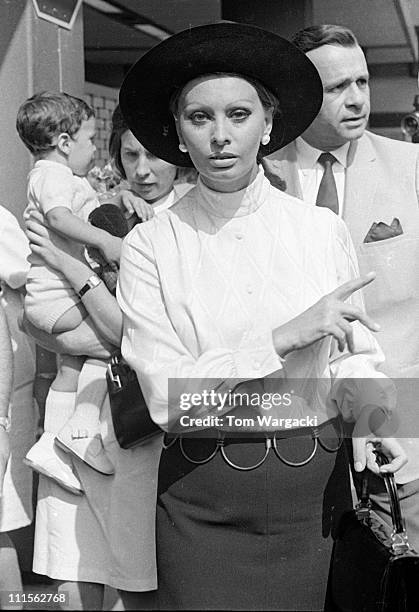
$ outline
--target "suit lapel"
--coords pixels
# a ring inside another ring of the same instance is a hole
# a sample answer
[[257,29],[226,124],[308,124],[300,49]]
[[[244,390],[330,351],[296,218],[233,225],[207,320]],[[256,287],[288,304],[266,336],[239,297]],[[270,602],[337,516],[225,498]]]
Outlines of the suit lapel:
[[352,142],[348,152],[348,164],[346,174],[343,218],[349,228],[354,243],[357,248],[363,241],[376,214],[376,207],[374,203],[378,180],[376,170],[376,153],[367,133],[361,139]]

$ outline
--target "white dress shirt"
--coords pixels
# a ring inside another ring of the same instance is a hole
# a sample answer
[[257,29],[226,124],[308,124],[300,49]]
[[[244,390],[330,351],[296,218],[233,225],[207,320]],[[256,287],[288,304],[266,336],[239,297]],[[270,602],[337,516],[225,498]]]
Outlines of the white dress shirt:
[[[309,203],[316,204],[317,195],[324,171],[323,166],[317,161],[323,151],[313,147],[300,137],[295,142],[297,154],[298,172],[304,200]],[[348,142],[337,149],[329,152],[336,157],[337,161],[332,166],[333,173],[335,180],[337,190],[339,206],[339,216],[342,217],[343,209],[345,182],[345,172],[347,165],[347,156],[350,144]]]

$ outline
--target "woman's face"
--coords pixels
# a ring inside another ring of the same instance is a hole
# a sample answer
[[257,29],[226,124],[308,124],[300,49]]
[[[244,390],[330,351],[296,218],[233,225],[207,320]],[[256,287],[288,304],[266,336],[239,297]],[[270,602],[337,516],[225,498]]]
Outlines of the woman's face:
[[180,96],[176,121],[180,141],[185,145],[192,160],[202,179],[207,186],[217,191],[232,192],[246,187],[257,174],[256,156],[264,134],[269,134],[272,127],[272,113],[264,108],[255,89],[250,83],[239,77],[210,75],[197,78],[186,85]]
[[176,166],[169,163],[156,157],[145,149],[135,137],[130,130],[126,130],[121,137],[121,149],[120,154],[122,165],[131,189],[139,196],[151,204],[157,201],[169,193],[172,189],[177,170]]

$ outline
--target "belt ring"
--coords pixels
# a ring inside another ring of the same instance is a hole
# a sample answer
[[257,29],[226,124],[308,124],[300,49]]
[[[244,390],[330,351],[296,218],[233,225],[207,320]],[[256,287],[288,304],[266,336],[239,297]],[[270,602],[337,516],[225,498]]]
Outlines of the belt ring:
[[323,449],[329,452],[337,452],[340,448],[342,446],[343,440],[343,431],[342,424],[340,420],[338,420],[339,428],[339,432],[336,432],[338,440],[337,446],[333,448],[334,447],[329,447],[322,439],[320,435],[318,433],[318,440]]
[[269,438],[265,438],[265,453],[263,457],[259,462],[252,466],[240,466],[231,461],[226,455],[223,440],[221,440],[219,445],[221,454],[223,458],[229,466],[240,471],[250,471],[255,469],[262,465],[265,461],[268,456],[270,449],[272,446],[272,440]]
[[167,432],[164,433],[163,439],[162,446],[164,450],[166,450],[168,449],[177,441],[178,437],[179,436],[175,436],[169,443],[166,443],[167,436]]
[[313,443],[313,449],[309,457],[304,460],[300,462],[293,462],[286,459],[279,453],[277,445],[276,435],[274,433],[273,441],[273,445],[274,451],[278,458],[284,463],[289,466],[294,467],[299,467],[303,466],[307,464],[311,461],[315,454],[318,446],[318,441],[317,437],[312,437]]
[[189,457],[183,447],[183,439],[181,436],[179,439],[179,444],[181,452],[184,458],[194,464],[200,465],[204,464],[208,462],[215,457],[216,454],[221,444],[219,439],[217,439],[216,444],[216,446],[214,450],[207,458],[200,460],[196,460]]

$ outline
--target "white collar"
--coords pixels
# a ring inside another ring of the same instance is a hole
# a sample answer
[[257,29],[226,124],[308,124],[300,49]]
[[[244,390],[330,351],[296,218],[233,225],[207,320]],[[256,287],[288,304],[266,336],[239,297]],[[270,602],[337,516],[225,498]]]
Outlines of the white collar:
[[[298,137],[295,142],[299,165],[303,172],[315,168],[317,162],[319,157],[323,151],[314,147],[309,144],[302,138]],[[331,152],[336,158],[343,168],[347,168],[347,158],[350,142],[348,141],[343,145],[332,151]]]
[[251,214],[256,211],[265,200],[270,187],[270,183],[265,177],[262,166],[259,166],[258,172],[255,178],[246,188],[233,192],[217,192],[207,187],[202,181],[199,176],[197,186],[200,204],[210,213],[215,216],[223,218],[229,218],[243,216]]
[[156,214],[171,207],[174,204],[175,200],[175,193],[173,189],[167,195],[160,199],[157,203],[153,204],[152,205],[155,214]]
[[34,167],[36,168],[43,167],[47,167],[58,168],[62,170],[64,169],[72,175],[74,175],[72,171],[69,167],[62,163],[47,159],[40,159],[35,162]]

